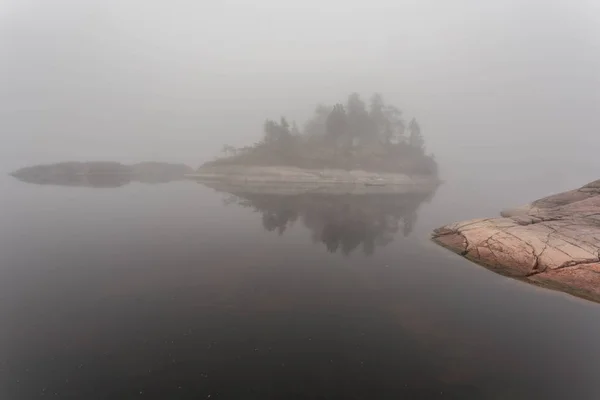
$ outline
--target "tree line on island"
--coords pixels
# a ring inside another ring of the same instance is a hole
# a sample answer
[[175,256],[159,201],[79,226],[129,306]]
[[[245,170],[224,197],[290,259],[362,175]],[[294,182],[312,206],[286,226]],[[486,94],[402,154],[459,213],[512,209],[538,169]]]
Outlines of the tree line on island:
[[204,166],[237,165],[262,166],[293,166],[303,168],[337,168],[349,170],[356,169],[380,172],[400,172],[414,174],[437,175],[437,165],[432,155],[427,155],[425,151],[425,141],[418,123],[414,117],[407,123],[398,107],[385,103],[381,94],[374,94],[370,99],[368,106],[358,93],[351,93],[345,102],[332,105],[318,105],[312,118],[300,129],[295,122],[290,123],[284,116],[278,121],[268,119],[264,122],[262,139],[254,145],[238,148],[228,145],[223,146],[224,157],[210,162]]

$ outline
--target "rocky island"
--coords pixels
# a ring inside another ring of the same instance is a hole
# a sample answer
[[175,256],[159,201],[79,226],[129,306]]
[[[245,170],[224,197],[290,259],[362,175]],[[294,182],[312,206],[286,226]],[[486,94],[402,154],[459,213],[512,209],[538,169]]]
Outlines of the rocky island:
[[372,95],[368,106],[357,93],[352,93],[345,102],[330,106],[318,105],[313,116],[300,130],[295,122],[290,123],[284,116],[278,121],[266,120],[263,127],[263,138],[252,145],[239,148],[227,145],[223,147],[224,156],[201,166],[190,178],[202,181],[218,181],[260,188],[271,186],[286,186],[303,187],[308,190],[326,187],[332,190],[340,185],[377,186],[385,187],[390,191],[438,185],[437,166],[433,156],[425,154],[425,143],[419,125],[414,117],[407,125],[399,108],[385,103],[379,94]]
[[129,165],[108,161],[95,161],[91,162],[66,162],[26,167],[14,171],[10,174],[20,180],[28,183],[70,186],[105,187],[118,187],[134,181],[149,183],[155,183],[168,182],[174,180],[185,179],[186,174],[192,173],[194,169],[186,165],[157,162],[145,162]]
[[451,224],[437,229],[433,234],[433,240],[443,246],[499,273],[521,279],[527,282],[562,291],[600,303],[600,179],[578,189],[539,199],[528,205],[503,211],[498,218],[478,219]]

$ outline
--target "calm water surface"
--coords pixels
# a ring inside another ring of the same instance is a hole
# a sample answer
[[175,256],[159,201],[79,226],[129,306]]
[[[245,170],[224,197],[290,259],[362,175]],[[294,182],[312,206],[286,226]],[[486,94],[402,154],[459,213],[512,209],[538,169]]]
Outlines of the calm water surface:
[[492,184],[462,180],[449,181],[432,194],[396,196],[318,196],[285,197],[220,192],[193,182],[152,184],[132,183],[116,187],[67,187],[28,184],[6,177],[0,178],[3,193],[0,233],[0,399],[66,398],[71,399],[481,399],[600,399],[600,306],[498,276],[432,244],[428,239],[430,229],[453,220],[495,214],[503,206],[515,205],[558,189],[554,180],[512,193],[501,179]]

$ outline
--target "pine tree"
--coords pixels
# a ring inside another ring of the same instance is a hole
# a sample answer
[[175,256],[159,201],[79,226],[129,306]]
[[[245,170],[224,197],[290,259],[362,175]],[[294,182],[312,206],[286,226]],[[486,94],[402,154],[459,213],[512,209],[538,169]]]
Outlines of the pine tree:
[[328,136],[336,140],[338,140],[347,134],[348,123],[347,118],[346,112],[343,105],[337,103],[333,108],[328,117],[326,122],[327,132]]
[[424,151],[425,147],[424,139],[421,133],[420,127],[415,118],[413,118],[409,125],[410,136],[409,137],[409,145],[414,148]]
[[290,132],[292,136],[300,136],[301,134],[300,130],[299,130],[295,120],[292,123]]

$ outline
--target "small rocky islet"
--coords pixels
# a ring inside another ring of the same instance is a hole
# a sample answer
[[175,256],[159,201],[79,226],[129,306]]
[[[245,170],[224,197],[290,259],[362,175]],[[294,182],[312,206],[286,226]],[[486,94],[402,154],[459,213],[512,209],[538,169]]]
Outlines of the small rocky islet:
[[159,162],[145,162],[128,165],[110,161],[92,161],[90,162],[63,162],[25,167],[12,172],[12,176],[24,182],[38,184],[69,186],[100,187],[117,187],[132,182],[158,183],[176,180],[185,179],[186,175],[192,173],[194,169],[184,164],[179,164]]
[[437,164],[433,155],[426,153],[425,140],[419,124],[414,117],[407,123],[401,110],[385,102],[380,94],[373,94],[367,104],[357,92],[352,93],[342,102],[331,105],[318,105],[313,115],[300,129],[295,122],[282,117],[277,120],[267,119],[263,125],[263,137],[251,145],[241,147],[223,146],[223,156],[204,163],[196,170],[185,165],[153,162],[125,165],[115,162],[67,162],[23,168],[12,173],[16,178],[29,183],[78,186],[113,187],[136,181],[152,183],[186,178],[204,182],[220,182],[244,187],[254,191],[288,191],[293,193],[316,190],[335,193],[389,192],[396,193],[430,191],[440,183]]
[[378,187],[380,192],[428,191],[439,184],[437,164],[434,157],[426,152],[425,141],[420,125],[414,117],[407,123],[401,110],[391,104],[386,103],[381,95],[375,93],[366,103],[357,92],[351,93],[345,101],[330,105],[318,105],[310,119],[304,123],[302,130],[295,122],[282,117],[278,120],[267,119],[264,124],[262,138],[251,145],[236,148],[229,145],[223,145],[223,156],[203,164],[191,177],[202,182],[222,182],[246,187],[250,190],[279,190],[289,188],[293,191],[311,190],[360,193]]
[[449,224],[435,230],[432,237],[435,242],[479,264],[501,274],[517,278],[533,284],[561,291],[600,303],[600,180],[596,180],[580,188],[539,199],[525,206],[502,211],[501,217],[477,219]]

